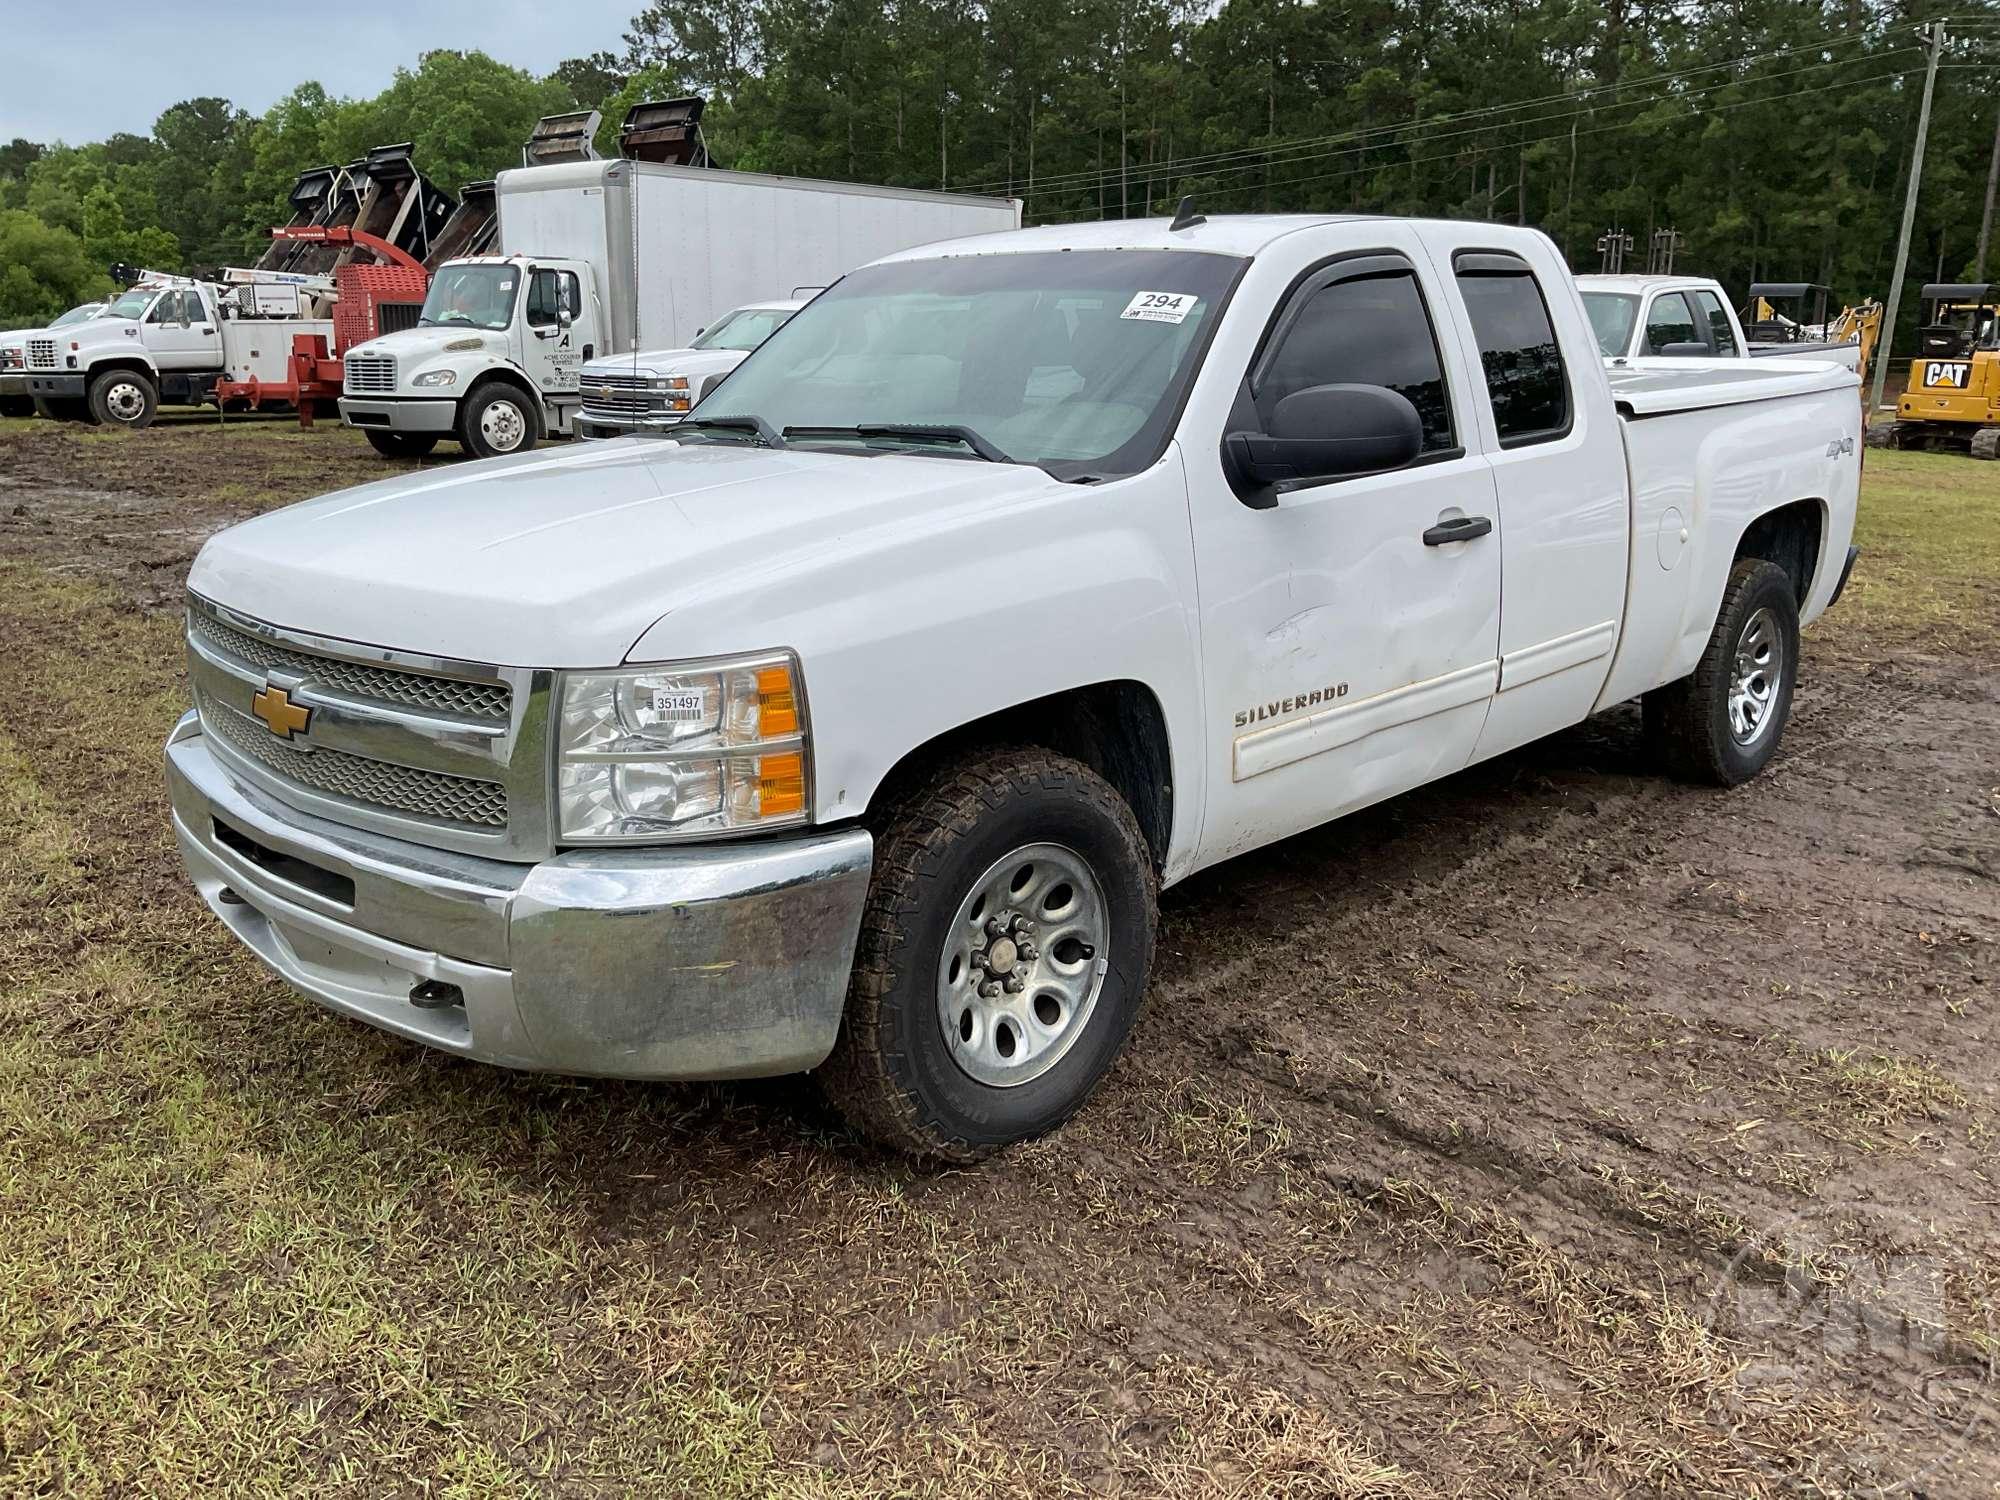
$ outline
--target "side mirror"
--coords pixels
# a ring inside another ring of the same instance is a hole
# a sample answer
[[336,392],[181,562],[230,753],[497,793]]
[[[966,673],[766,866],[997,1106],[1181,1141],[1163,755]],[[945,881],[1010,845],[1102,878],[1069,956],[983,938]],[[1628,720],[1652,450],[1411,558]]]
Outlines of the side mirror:
[[1658,353],[1664,357],[1693,358],[1709,357],[1711,351],[1706,344],[1698,342],[1674,342],[1663,346]]
[[1331,478],[1391,470],[1412,462],[1423,449],[1422,421],[1415,407],[1406,397],[1385,387],[1353,384],[1331,384],[1299,390],[1276,403],[1265,432],[1237,431],[1224,437],[1224,465],[1237,487],[1263,488],[1292,481]]
[[559,326],[567,328],[574,324],[574,315],[568,308],[559,308],[557,312],[557,321]]

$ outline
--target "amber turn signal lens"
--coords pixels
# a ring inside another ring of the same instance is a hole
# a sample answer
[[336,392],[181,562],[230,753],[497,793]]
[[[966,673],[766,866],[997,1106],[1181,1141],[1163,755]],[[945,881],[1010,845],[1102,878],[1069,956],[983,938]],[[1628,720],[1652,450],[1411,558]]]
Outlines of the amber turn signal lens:
[[799,717],[790,670],[784,666],[758,669],[756,676],[759,702],[759,735],[766,739],[795,734],[799,731]]
[[796,752],[762,756],[758,763],[758,817],[769,818],[802,811],[806,804],[803,756]]

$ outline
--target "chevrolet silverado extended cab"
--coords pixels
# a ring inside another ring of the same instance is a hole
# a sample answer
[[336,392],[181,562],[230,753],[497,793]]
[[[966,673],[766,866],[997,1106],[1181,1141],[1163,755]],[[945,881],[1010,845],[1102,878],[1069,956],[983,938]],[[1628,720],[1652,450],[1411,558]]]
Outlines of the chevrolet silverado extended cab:
[[1833,603],[1852,565],[1861,415],[1852,372],[1812,361],[1698,363],[1607,375],[1575,284],[1549,240],[1523,228],[1366,218],[1195,216],[1032,229],[908,250],[846,275],[749,356],[669,438],[623,438],[389,479],[252,519],[209,540],[191,571],[187,638],[194,704],[166,746],[174,825],[195,885],[219,918],[274,971],[321,1004],[453,1054],[518,1068],[651,1080],[809,1071],[862,1129],[915,1155],[962,1161],[1054,1126],[1078,1108],[1121,1050],[1147,988],[1160,886],[1643,697],[1645,731],[1678,772],[1727,786],[1758,773],[1779,746],[1799,666],[1799,627]]

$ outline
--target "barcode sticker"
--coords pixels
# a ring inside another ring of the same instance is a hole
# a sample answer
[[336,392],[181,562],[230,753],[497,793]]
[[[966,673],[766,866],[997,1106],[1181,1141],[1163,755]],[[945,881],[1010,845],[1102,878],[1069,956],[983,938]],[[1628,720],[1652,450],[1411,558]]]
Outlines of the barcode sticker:
[[1151,321],[1180,325],[1200,301],[1195,294],[1178,294],[1143,290],[1135,295],[1120,315],[1121,319]]
[[704,696],[699,690],[674,690],[655,688],[651,694],[650,711],[664,719],[677,722],[697,720],[704,716]]

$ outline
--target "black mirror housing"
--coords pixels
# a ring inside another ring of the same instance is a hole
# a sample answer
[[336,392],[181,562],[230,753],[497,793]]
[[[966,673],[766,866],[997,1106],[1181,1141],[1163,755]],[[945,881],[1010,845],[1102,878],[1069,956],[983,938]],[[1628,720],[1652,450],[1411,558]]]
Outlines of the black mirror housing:
[[1233,484],[1258,489],[1290,482],[1341,477],[1392,470],[1410,463],[1423,451],[1422,418],[1407,397],[1385,387],[1355,384],[1329,384],[1299,390],[1277,402],[1264,432],[1236,431],[1225,436],[1223,458]]
[[1711,350],[1703,342],[1670,342],[1659,350],[1659,354],[1664,357],[1693,358],[1709,357]]

